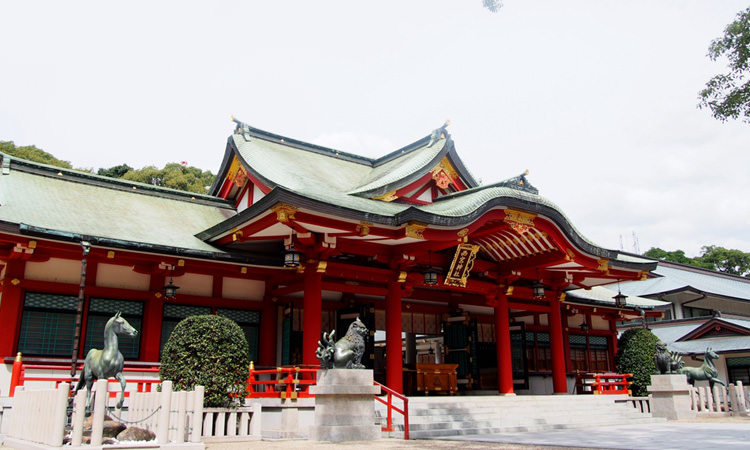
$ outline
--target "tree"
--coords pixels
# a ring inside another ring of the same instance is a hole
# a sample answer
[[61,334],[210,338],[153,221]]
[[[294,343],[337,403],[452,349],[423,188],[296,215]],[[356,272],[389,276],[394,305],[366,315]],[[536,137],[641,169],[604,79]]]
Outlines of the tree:
[[643,255],[648,257],[673,262],[684,264],[692,264],[692,259],[687,257],[684,251],[680,250],[672,251],[666,251],[656,247],[652,247]]
[[730,119],[738,119],[750,123],[750,75],[748,70],[750,65],[750,7],[736,15],[736,19],[725,28],[723,37],[713,40],[709,48],[708,57],[714,61],[725,55],[728,60],[728,72],[714,76],[706,83],[706,87],[699,93],[699,109],[708,108],[712,111],[713,117],[724,122]]
[[45,164],[68,169],[72,169],[71,162],[60,160],[48,153],[34,146],[26,146],[16,147],[13,141],[0,141],[0,151],[15,157]]
[[160,373],[160,380],[172,380],[175,390],[191,390],[197,385],[204,386],[204,407],[230,407],[236,405],[238,398],[241,402],[246,394],[246,386],[249,369],[249,353],[247,340],[241,328],[233,321],[225,317],[213,315],[189,316],[177,324],[170,335],[162,351]]
[[98,175],[105,176],[113,178],[121,178],[129,171],[134,169],[126,164],[121,164],[121,165],[110,167],[112,168],[106,169],[100,168],[97,172]]
[[[168,163],[162,170],[154,166],[148,166],[141,169],[135,169],[126,164],[123,164],[106,169],[101,168],[97,170],[98,175],[140,182],[195,193],[206,194],[216,177],[209,171],[204,171],[196,167],[175,163]],[[70,162],[60,160],[48,153],[33,146],[16,147],[12,141],[0,141],[0,152],[19,158],[68,169],[73,169]],[[86,172],[94,172],[90,169],[75,168],[75,170]]]
[[648,257],[692,266],[699,267],[711,270],[715,270],[712,264],[702,261],[701,257],[695,258],[690,258],[686,256],[684,251],[680,250],[672,251],[666,251],[657,247],[652,247],[643,255]]
[[702,262],[712,265],[715,271],[736,275],[745,276],[750,276],[750,253],[746,253],[735,249],[727,249],[722,247],[712,246],[704,246],[702,249],[702,255],[700,258]]
[[215,177],[210,171],[204,171],[195,167],[188,167],[175,163],[168,163],[162,170],[154,166],[148,166],[141,169],[131,169],[120,178],[139,182],[191,192],[206,194]]
[[683,250],[670,251],[666,251],[659,248],[651,248],[643,255],[652,258],[689,265],[719,272],[742,276],[750,276],[750,254],[736,249],[729,249],[711,245],[702,247],[700,256],[693,258],[686,257]]
[[656,349],[656,344],[659,339],[649,330],[645,328],[630,328],[623,333],[619,339],[618,344],[618,349],[615,359],[616,368],[619,373],[624,374],[628,373],[633,375],[633,381],[631,386],[632,396],[648,396],[647,388],[650,384],[650,376],[656,373],[655,357]]

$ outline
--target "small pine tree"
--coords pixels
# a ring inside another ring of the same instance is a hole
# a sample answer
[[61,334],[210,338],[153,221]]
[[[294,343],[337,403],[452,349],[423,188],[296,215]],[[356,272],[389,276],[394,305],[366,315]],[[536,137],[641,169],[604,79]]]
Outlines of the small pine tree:
[[625,331],[621,336],[618,342],[618,351],[615,358],[616,367],[618,372],[623,374],[628,373],[633,373],[633,381],[631,388],[633,396],[648,396],[647,386],[650,385],[650,376],[656,373],[656,367],[654,358],[656,350],[656,343],[660,340],[650,330],[643,328],[632,328]]
[[177,324],[166,343],[162,352],[160,372],[160,380],[172,380],[175,390],[191,390],[197,385],[204,386],[204,407],[233,407],[246,396],[246,385],[249,368],[249,356],[247,340],[242,330],[235,322],[222,316],[208,315],[199,315],[186,318]]

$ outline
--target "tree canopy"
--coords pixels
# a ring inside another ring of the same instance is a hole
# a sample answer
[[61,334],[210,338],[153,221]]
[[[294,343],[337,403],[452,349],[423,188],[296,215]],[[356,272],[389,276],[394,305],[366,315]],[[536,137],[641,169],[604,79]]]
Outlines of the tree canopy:
[[[164,168],[160,169],[154,166],[148,166],[141,169],[130,169],[118,178],[191,192],[206,194],[213,181],[215,176],[210,172],[176,163],[167,163]],[[106,170],[115,173],[122,170],[123,166],[129,167],[125,165],[121,165]]]
[[13,141],[0,141],[0,151],[15,157],[54,166],[68,169],[72,169],[71,162],[60,160],[48,153],[34,146],[16,146]]
[[746,253],[736,249],[727,249],[722,247],[712,246],[703,246],[701,260],[705,263],[712,264],[717,271],[736,275],[742,275],[746,276],[750,275],[750,253]]
[[718,119],[724,122],[730,119],[739,119],[750,124],[750,50],[750,7],[737,14],[735,21],[728,24],[724,31],[724,35],[712,41],[709,48],[708,56],[713,62],[725,55],[728,61],[728,69],[726,73],[716,75],[707,82],[705,88],[699,92],[699,108],[709,108],[714,118]]
[[[101,168],[96,172],[98,175],[134,181],[190,192],[205,194],[214,181],[215,175],[208,171],[204,171],[199,168],[176,163],[168,163],[161,169],[154,166],[148,166],[141,169],[136,169],[126,164],[105,168]],[[0,141],[0,151],[15,157],[67,169],[74,169],[70,162],[61,160],[46,152],[34,146],[17,146],[11,141]],[[76,168],[75,170],[90,172],[93,170]]]
[[97,173],[98,175],[110,177],[115,178],[120,178],[124,176],[128,171],[135,170],[126,164],[123,164],[118,166],[114,166],[108,169],[100,168]]
[[672,251],[666,251],[660,248],[651,248],[643,255],[652,258],[694,266],[729,274],[744,276],[750,276],[750,254],[736,249],[728,249],[718,246],[710,245],[702,247],[700,256],[694,258],[690,258],[686,256],[684,251],[680,250]]

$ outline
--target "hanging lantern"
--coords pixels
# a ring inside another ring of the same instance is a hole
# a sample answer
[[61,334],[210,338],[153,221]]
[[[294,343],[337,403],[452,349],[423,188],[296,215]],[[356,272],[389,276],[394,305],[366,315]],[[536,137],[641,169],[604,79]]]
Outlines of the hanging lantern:
[[585,333],[587,333],[589,330],[589,326],[585,319],[584,320],[580,326],[580,330]]
[[294,244],[292,243],[289,248],[284,254],[284,267],[289,268],[296,268],[300,266],[301,262],[301,253],[294,249]]
[[437,284],[438,282],[438,273],[433,268],[429,268],[424,274],[424,284],[429,286],[433,286]]
[[613,297],[615,301],[615,306],[621,308],[627,306],[627,296],[618,291],[618,294]]
[[174,266],[171,266],[171,270],[169,283],[163,287],[165,299],[176,299],[176,292],[180,287],[173,284],[173,278]]
[[430,286],[437,285],[438,281],[438,271],[431,264],[431,250],[428,253],[428,268],[426,272],[424,272],[424,284]]
[[541,299],[545,297],[545,293],[544,286],[541,282],[537,281],[532,285],[533,294],[533,298],[536,299]]

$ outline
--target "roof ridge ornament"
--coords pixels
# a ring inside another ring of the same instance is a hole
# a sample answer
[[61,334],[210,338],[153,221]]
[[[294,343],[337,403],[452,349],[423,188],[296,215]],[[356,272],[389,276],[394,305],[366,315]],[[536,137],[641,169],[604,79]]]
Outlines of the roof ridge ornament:
[[495,184],[495,186],[501,186],[528,192],[535,194],[538,194],[538,189],[533,186],[527,179],[526,176],[529,175],[529,171],[527,168],[523,173],[515,177],[507,179]]
[[430,136],[430,139],[428,143],[427,147],[430,147],[436,143],[440,139],[448,139],[450,136],[446,128],[450,125],[450,121],[451,120],[447,119],[442,126],[433,130]]

